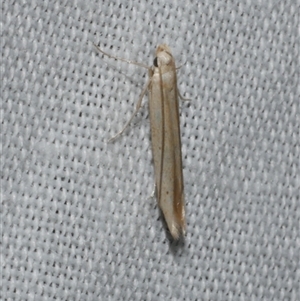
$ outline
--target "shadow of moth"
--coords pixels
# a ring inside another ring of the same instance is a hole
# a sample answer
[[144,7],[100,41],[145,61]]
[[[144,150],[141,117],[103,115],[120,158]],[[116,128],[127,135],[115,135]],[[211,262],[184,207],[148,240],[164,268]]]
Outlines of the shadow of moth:
[[115,57],[103,51],[96,45],[97,50],[108,57],[116,59],[140,66],[148,69],[149,78],[142,92],[136,105],[136,108],[131,117],[120,132],[110,140],[110,142],[122,134],[136,114],[141,106],[142,100],[148,90],[149,95],[149,105],[150,115],[151,137],[155,176],[156,194],[159,206],[162,211],[168,227],[173,239],[177,240],[180,236],[185,234],[186,229],[184,191],[182,165],[181,145],[179,117],[179,104],[178,97],[182,98],[178,90],[175,61],[172,55],[170,48],[164,44],[160,44],[156,50],[156,55],[152,68],[140,63],[121,58]]

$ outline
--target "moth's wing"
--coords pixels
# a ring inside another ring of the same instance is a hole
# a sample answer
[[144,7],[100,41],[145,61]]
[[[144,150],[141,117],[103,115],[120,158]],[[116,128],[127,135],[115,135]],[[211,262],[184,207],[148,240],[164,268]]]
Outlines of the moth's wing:
[[164,111],[164,132],[163,161],[161,175],[162,181],[160,198],[159,202],[163,212],[170,231],[172,235],[177,240],[181,233],[185,231],[185,210],[184,193],[182,167],[181,144],[180,134],[179,111],[176,74],[174,69],[174,84],[172,89],[164,89],[163,95]]
[[164,216],[169,229],[174,239],[178,239],[181,233],[185,232],[186,225],[185,220],[185,208],[183,184],[180,131],[179,116],[179,111],[177,85],[175,63],[174,69],[171,75],[166,76],[162,74],[157,82],[152,83],[150,104],[151,129],[153,152],[158,202]]

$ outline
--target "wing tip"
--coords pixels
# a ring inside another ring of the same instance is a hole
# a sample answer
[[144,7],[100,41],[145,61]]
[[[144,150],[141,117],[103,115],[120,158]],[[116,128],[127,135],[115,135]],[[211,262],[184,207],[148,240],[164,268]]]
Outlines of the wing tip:
[[181,222],[173,223],[169,228],[169,230],[174,240],[178,240],[182,237],[184,237],[186,233],[186,225],[185,221],[179,221]]

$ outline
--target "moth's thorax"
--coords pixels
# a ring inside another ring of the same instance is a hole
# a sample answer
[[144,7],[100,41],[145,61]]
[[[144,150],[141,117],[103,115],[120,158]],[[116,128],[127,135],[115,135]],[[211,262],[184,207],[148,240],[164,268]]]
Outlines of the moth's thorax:
[[152,83],[159,82],[163,81],[162,82],[163,86],[168,89],[169,88],[173,87],[176,80],[176,71],[175,62],[170,49],[167,45],[164,44],[157,46],[155,63],[152,69]]
[[173,90],[174,86],[174,83],[176,83],[176,74],[171,70],[164,70],[164,72],[160,72],[159,68],[154,68],[154,70],[151,82],[152,82],[152,86],[156,86],[159,90],[162,87],[166,89],[168,91]]
[[160,69],[162,73],[167,72],[171,70],[174,71],[175,64],[173,56],[172,56],[170,48],[166,45],[164,44],[157,46],[156,54],[156,58],[157,66],[154,67],[158,68],[156,67],[160,68]]

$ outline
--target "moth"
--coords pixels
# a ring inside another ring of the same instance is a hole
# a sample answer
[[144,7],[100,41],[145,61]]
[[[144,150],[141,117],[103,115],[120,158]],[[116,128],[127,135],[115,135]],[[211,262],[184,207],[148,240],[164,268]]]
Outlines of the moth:
[[186,229],[184,188],[182,166],[181,141],[180,133],[179,110],[179,98],[184,99],[178,91],[175,61],[170,48],[165,44],[160,44],[156,50],[156,55],[152,68],[143,64],[112,56],[105,52],[95,45],[99,52],[109,57],[137,65],[148,69],[149,78],[142,92],[136,105],[136,108],[131,117],[120,132],[109,140],[113,140],[123,133],[140,108],[144,96],[148,91],[149,97],[150,124],[151,130],[151,137],[154,165],[156,194],[159,206],[162,211],[169,230],[173,238],[177,240],[180,236],[185,234]]

